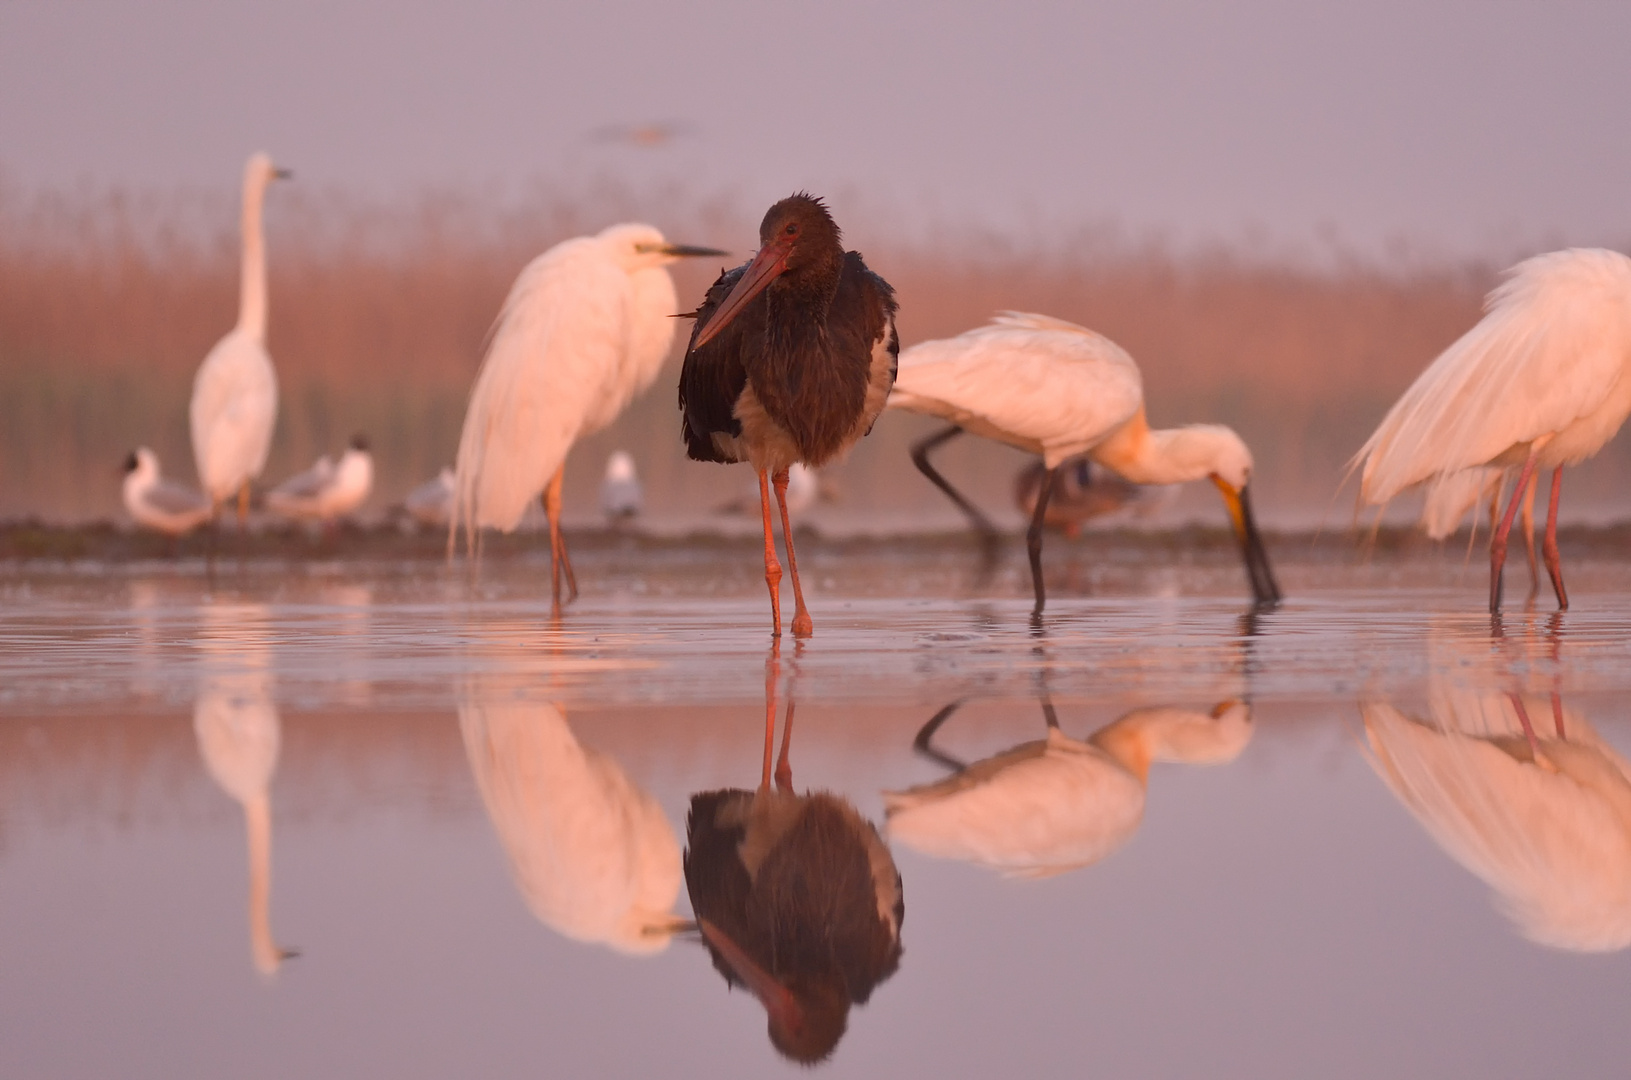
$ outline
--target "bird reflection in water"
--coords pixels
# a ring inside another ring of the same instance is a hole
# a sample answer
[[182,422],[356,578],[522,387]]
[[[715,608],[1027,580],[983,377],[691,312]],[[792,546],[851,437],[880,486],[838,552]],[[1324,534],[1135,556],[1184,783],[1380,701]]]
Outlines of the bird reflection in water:
[[1040,878],[1094,864],[1122,847],[1135,834],[1143,815],[1149,766],[1155,761],[1218,765],[1235,760],[1251,739],[1250,706],[1235,700],[1222,702],[1209,713],[1169,708],[1137,708],[1082,741],[1063,734],[1051,700],[1040,698],[1047,729],[1045,737],[967,766],[933,748],[934,733],[964,704],[958,701],[942,709],[920,730],[915,744],[919,751],[957,771],[943,781],[885,794],[890,838],[924,855],[971,862],[1012,876]]
[[1498,905],[1527,938],[1544,945],[1578,951],[1612,951],[1631,945],[1631,768],[1577,712],[1565,708],[1556,689],[1545,696],[1448,686],[1439,678],[1431,689],[1428,721],[1413,719],[1389,703],[1360,703],[1373,769],[1443,850],[1496,891]]
[[490,819],[512,866],[519,889],[532,913],[550,928],[572,940],[603,945],[625,954],[646,955],[663,950],[674,932],[690,925],[671,913],[681,881],[681,856],[676,836],[660,806],[609,757],[579,745],[562,710],[556,704],[518,700],[511,686],[479,685],[467,690],[459,712],[466,752]]
[[272,700],[269,649],[262,635],[270,615],[262,604],[223,604],[206,605],[201,612],[201,673],[194,710],[194,725],[201,756],[212,779],[244,808],[249,860],[249,923],[252,961],[257,970],[267,977],[277,972],[283,960],[298,955],[298,951],[277,946],[270,926],[271,822],[269,791],[280,749],[280,720]]
[[829,792],[794,794],[788,754],[795,706],[789,701],[775,772],[770,769],[776,709],[777,654],[774,648],[767,664],[765,754],[761,782],[756,790],[727,789],[695,793],[690,802],[684,872],[699,931],[716,968],[731,987],[746,986],[766,1008],[770,1041],[783,1056],[811,1065],[829,1056],[844,1033],[851,1004],[865,1004],[874,988],[893,974],[901,958],[900,929],[904,914],[901,880],[889,851],[875,827],[847,801]]

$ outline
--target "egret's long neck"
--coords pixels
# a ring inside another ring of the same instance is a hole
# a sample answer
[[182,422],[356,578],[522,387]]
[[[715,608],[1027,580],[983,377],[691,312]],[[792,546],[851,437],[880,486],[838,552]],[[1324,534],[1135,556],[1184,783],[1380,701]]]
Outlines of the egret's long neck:
[[268,303],[262,212],[266,183],[263,178],[246,178],[243,196],[241,229],[242,235],[242,254],[239,329],[260,340],[265,340]]
[[1187,482],[1209,476],[1216,467],[1217,436],[1213,430],[1205,426],[1155,430],[1149,428],[1144,411],[1141,406],[1136,415],[1111,437],[1094,448],[1090,456],[1131,482],[1143,484],[1171,484]]

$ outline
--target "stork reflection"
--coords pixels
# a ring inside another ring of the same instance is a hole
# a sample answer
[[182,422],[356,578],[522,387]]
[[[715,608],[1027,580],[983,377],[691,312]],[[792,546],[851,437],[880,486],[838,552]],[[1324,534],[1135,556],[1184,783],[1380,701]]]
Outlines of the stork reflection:
[[1360,705],[1373,768],[1395,796],[1445,852],[1495,890],[1497,904],[1526,937],[1541,944],[1576,951],[1613,951],[1631,945],[1631,765],[1604,741],[1581,714],[1565,707],[1556,689],[1545,695],[1448,685],[1440,676],[1432,687],[1427,719],[1414,719],[1389,703],[1367,702]]
[[865,1004],[874,988],[893,974],[901,958],[900,929],[905,912],[900,876],[879,831],[846,800],[829,792],[794,793],[789,755],[795,703],[788,703],[777,767],[771,771],[780,654],[774,645],[767,664],[765,754],[761,783],[755,790],[729,789],[699,792],[690,800],[684,873],[699,931],[716,968],[730,986],[750,989],[767,1011],[770,1041],[783,1056],[808,1064],[827,1058],[843,1035],[852,1004]]
[[967,766],[933,748],[936,731],[964,704],[958,701],[940,710],[919,733],[915,745],[922,752],[956,771],[943,781],[885,794],[890,838],[927,856],[967,861],[1014,877],[1044,877],[1091,865],[1122,847],[1135,834],[1144,813],[1149,766],[1156,761],[1219,765],[1236,759],[1250,740],[1253,731],[1249,705],[1227,700],[1208,713],[1169,708],[1137,708],[1081,741],[1062,733],[1051,701],[1044,695],[1039,699],[1047,729],[1044,737]]
[[249,925],[252,963],[267,977],[276,973],[282,961],[299,953],[277,946],[270,926],[271,844],[270,786],[280,751],[280,720],[271,696],[270,651],[263,634],[270,615],[262,604],[207,604],[201,611],[200,643],[201,670],[194,710],[194,727],[203,764],[216,784],[243,807],[246,826],[249,869]]

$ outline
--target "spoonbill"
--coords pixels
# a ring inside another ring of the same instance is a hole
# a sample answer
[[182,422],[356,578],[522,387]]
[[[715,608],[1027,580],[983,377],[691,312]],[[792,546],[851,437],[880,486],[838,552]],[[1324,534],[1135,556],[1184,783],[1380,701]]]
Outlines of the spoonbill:
[[279,398],[276,374],[265,345],[268,299],[262,213],[266,188],[273,180],[290,178],[290,171],[276,167],[268,155],[257,152],[248,159],[243,177],[241,283],[238,325],[213,347],[196,373],[189,409],[190,435],[201,487],[216,508],[236,492],[240,530],[245,526],[249,503],[249,484],[262,473],[269,450]]
[[475,532],[485,526],[513,532],[530,502],[542,493],[550,529],[553,608],[559,612],[563,573],[573,600],[578,592],[560,530],[561,488],[566,455],[578,439],[608,426],[655,377],[667,355],[674,333],[675,290],[666,266],[681,258],[725,255],[715,249],[668,243],[655,227],[628,222],[559,243],[530,262],[517,277],[501,309],[470,395],[457,455],[454,503],[449,532],[450,556],[460,529],[464,529],[467,550],[475,550]]
[[1499,612],[1508,535],[1516,512],[1538,470],[1553,469],[1542,554],[1561,610],[1569,607],[1555,538],[1562,469],[1592,456],[1615,435],[1631,408],[1631,257],[1606,249],[1573,249],[1533,256],[1515,265],[1486,299],[1484,318],[1434,360],[1392,408],[1355,457],[1352,467],[1361,469],[1360,501],[1382,506],[1405,489],[1478,467],[1519,468],[1517,483],[1491,539],[1490,611]]
[[839,229],[822,200],[802,192],[773,204],[761,222],[759,251],[751,261],[719,276],[699,309],[678,387],[687,455],[694,460],[727,463],[749,461],[758,475],[765,547],[766,582],[770,593],[775,637],[781,634],[779,585],[782,573],[774,548],[769,487],[776,489],[796,603],[792,634],[805,638],[814,631],[800,585],[786,499],[789,469],[800,461],[815,469],[836,458],[867,433],[884,406],[894,380],[899,347],[893,319],[897,308],[891,286],[868,268],[858,252],[844,250]]
[[866,1004],[873,989],[896,971],[902,952],[899,936],[905,910],[900,875],[877,829],[849,802],[828,792],[794,794],[788,755],[794,704],[788,706],[773,788],[769,754],[775,714],[772,677],[767,680],[766,759],[760,786],[753,792],[733,788],[693,794],[688,815],[684,873],[697,927],[717,969],[731,986],[745,985],[766,1009],[770,1042],[785,1056],[809,1065],[827,1058],[844,1033],[851,1004]]
[[1137,484],[1175,484],[1209,477],[1221,491],[1238,539],[1255,603],[1272,605],[1282,598],[1255,523],[1247,488],[1254,462],[1248,448],[1234,431],[1221,425],[1195,425],[1152,431],[1146,422],[1141,375],[1132,357],[1108,339],[1077,324],[1037,314],[1002,312],[989,323],[952,338],[922,342],[903,351],[889,407],[939,417],[952,425],[920,442],[912,451],[917,467],[990,535],[989,522],[929,464],[928,452],[965,430],[1040,455],[1050,476],[1036,502],[1026,539],[1035,595],[1034,619],[1040,618],[1046,600],[1040,559],[1043,531],[1054,475],[1071,459],[1082,456]]
[[267,494],[266,505],[275,512],[289,517],[311,519],[328,523],[352,513],[365,501],[371,491],[373,479],[373,463],[366,436],[359,434],[354,436],[337,463],[324,455],[310,468],[286,480]]
[[177,482],[163,478],[157,456],[148,447],[140,447],[127,456],[122,491],[123,504],[134,521],[139,525],[175,538],[184,535],[210,519],[213,513],[213,505],[202,494]]
[[[1249,707],[1240,701],[1221,702],[1210,714],[1166,707],[1133,710],[1082,741],[1061,732],[1052,704],[1043,700],[1047,736],[959,769],[943,781],[885,795],[889,837],[894,841],[932,857],[964,860],[1017,877],[1042,878],[1096,863],[1122,847],[1135,834],[1144,813],[1149,766],[1154,761],[1221,765],[1237,758],[1253,733]],[[939,711],[917,736],[917,747],[945,764],[957,764],[930,748],[930,738],[960,705],[961,701]]]
[[547,926],[573,940],[603,945],[626,954],[647,955],[664,949],[673,933],[690,925],[672,914],[682,877],[679,842],[661,807],[609,757],[581,746],[558,705],[517,698],[514,685],[482,685],[469,689],[459,709],[465,749],[490,819],[500,838],[527,906]]

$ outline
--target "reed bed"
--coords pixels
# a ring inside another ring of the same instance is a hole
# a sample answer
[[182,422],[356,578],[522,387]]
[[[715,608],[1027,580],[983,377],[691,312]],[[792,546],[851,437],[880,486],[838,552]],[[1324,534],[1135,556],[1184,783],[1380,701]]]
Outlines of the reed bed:
[[[1223,248],[1180,252],[1158,243],[1131,244],[1107,229],[1070,231],[1023,247],[955,227],[914,239],[894,238],[859,212],[848,221],[847,237],[898,288],[903,344],[958,332],[1005,308],[1041,311],[1092,326],[1124,345],[1143,365],[1153,424],[1208,420],[1234,425],[1255,449],[1262,512],[1281,526],[1326,517],[1345,462],[1388,405],[1432,356],[1474,322],[1497,268],[1481,265],[1404,269],[1351,260],[1315,267]],[[758,211],[673,190],[636,192],[601,183],[592,194],[564,194],[540,186],[506,198],[443,191],[384,206],[292,185],[274,190],[268,204],[271,306],[269,344],[282,383],[279,421],[265,479],[272,483],[366,430],[377,449],[376,511],[452,460],[466,395],[491,321],[520,266],[552,243],[616,220],[646,218],[678,239],[733,248],[744,257],[753,241]],[[185,412],[193,370],[237,315],[237,210],[233,193],[26,192],[0,185],[0,517],[79,521],[117,516],[119,460],[136,444],[153,446],[170,474],[193,478]],[[585,442],[568,466],[568,515],[592,519],[597,475],[610,449],[629,448],[640,465],[653,517],[702,513],[746,491],[747,473],[684,461],[670,371],[613,428]],[[910,467],[905,447],[929,427],[917,418],[889,416],[833,475],[841,518],[886,529],[957,520]],[[967,439],[946,449],[945,465],[1010,522],[1009,486],[1019,455]],[[1627,456],[1613,447],[1571,487],[1575,508],[1590,502],[1598,518],[1619,514]],[[681,306],[690,306],[719,268],[713,264],[676,267]],[[1345,498],[1331,520],[1347,523]]]

